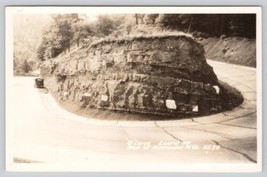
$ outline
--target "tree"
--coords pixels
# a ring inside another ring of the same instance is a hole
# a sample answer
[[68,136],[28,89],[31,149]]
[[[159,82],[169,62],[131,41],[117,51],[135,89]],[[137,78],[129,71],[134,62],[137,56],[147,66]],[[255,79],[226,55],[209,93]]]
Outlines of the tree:
[[162,27],[177,30],[183,31],[189,33],[191,32],[200,25],[204,22],[202,18],[204,17],[201,17],[197,14],[161,14],[155,19],[155,23]]
[[138,19],[138,14],[133,15],[135,16],[135,22],[137,26],[139,22]]
[[224,34],[228,36],[252,37],[256,36],[256,14],[160,14],[155,21],[156,24],[164,28],[169,28],[174,30],[178,30],[190,33],[193,32],[201,32],[206,34],[209,36],[215,36],[219,37]]
[[27,60],[24,60],[24,61],[21,67],[22,67],[22,71],[25,73],[29,73],[32,69],[30,65],[28,64]]
[[103,37],[116,33],[118,29],[120,29],[123,23],[124,24],[125,22],[125,15],[101,15],[97,17],[97,19],[94,24],[91,25],[96,27],[95,28],[94,30],[95,32],[94,34],[98,37]]
[[256,36],[256,15],[254,14],[226,14],[225,16],[226,26],[226,31],[229,36],[240,36],[251,37],[255,38]]
[[159,14],[159,15],[156,20],[156,24],[162,27],[166,28],[179,29],[181,28],[181,25],[180,14]]
[[147,14],[144,16],[144,20],[145,24],[152,25],[154,25],[156,20],[159,15],[160,14]]
[[[37,51],[39,60],[43,61],[47,59],[53,58],[59,55],[61,52],[65,51],[70,51],[70,47],[72,42],[73,42],[74,37],[76,37],[75,41],[79,41],[81,37],[81,33],[77,32],[78,28],[76,27],[77,25],[82,19],[80,19],[78,14],[58,14],[56,15],[52,15],[52,21],[50,25],[47,30],[43,33],[43,36],[42,41]],[[80,35],[75,35],[76,33]]]
[[55,23],[53,27],[55,28],[53,32],[54,32],[54,35],[51,37],[54,38],[54,48],[52,48],[53,51],[51,52],[59,53],[67,49],[70,50],[70,48],[71,40],[73,39],[74,31],[72,30],[72,26],[79,21],[79,19],[78,14],[66,14],[62,15],[57,15],[53,16],[54,21]]
[[[22,65],[24,62],[25,59],[34,71],[35,68],[41,60],[38,60],[39,57],[35,55],[39,54],[38,53],[38,47],[42,40],[42,34],[44,29],[51,21],[51,17],[47,14],[15,14],[14,17],[14,21],[13,26],[14,24],[13,32],[14,36],[13,41],[14,41],[13,45],[14,57],[14,73],[17,74],[22,73]],[[32,64],[28,61],[32,58]]]
[[73,43],[74,41],[79,48],[80,42],[81,40],[91,35],[92,37],[95,33],[93,27],[89,26],[91,25],[87,23],[89,22],[82,21],[80,21],[76,23],[72,26],[72,28],[74,35],[72,41],[73,39]]
[[106,36],[112,33],[116,27],[112,19],[110,18],[106,15],[100,15],[102,16],[98,16],[98,19],[96,23],[96,27],[98,35],[103,36],[103,35]]
[[45,43],[45,39],[42,39],[41,43],[38,47],[37,52],[37,59],[40,61],[45,61],[45,57],[43,56],[45,56],[46,46],[44,43]]

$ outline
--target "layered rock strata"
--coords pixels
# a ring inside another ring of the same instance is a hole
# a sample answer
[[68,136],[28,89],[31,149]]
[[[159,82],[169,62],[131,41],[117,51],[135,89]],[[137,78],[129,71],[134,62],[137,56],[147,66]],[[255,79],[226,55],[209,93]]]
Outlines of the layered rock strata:
[[189,36],[185,35],[166,35],[164,36],[146,36],[123,39],[108,39],[96,42],[87,47],[77,49],[66,55],[62,55],[55,59],[47,61],[41,66],[41,72],[45,80],[45,86],[60,100],[77,104],[86,109],[96,108],[122,111],[168,115],[202,115],[221,111],[223,108],[222,99],[226,93],[219,83],[217,78],[211,66],[208,65],[204,56],[204,51],[202,46]]

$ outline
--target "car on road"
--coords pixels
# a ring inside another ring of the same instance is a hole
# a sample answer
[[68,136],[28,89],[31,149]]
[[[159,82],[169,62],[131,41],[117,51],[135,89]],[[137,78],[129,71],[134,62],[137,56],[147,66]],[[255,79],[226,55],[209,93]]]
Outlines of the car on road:
[[34,87],[39,88],[44,88],[44,79],[42,78],[35,78],[34,81]]

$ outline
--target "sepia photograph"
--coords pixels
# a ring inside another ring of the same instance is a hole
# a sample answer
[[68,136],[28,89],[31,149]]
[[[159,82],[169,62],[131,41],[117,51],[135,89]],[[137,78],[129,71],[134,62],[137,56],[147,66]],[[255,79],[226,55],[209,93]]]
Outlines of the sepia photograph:
[[6,7],[6,121],[6,170],[11,171],[132,172],[259,172],[262,168],[262,85],[261,7],[255,7],[51,7],[21,7]]

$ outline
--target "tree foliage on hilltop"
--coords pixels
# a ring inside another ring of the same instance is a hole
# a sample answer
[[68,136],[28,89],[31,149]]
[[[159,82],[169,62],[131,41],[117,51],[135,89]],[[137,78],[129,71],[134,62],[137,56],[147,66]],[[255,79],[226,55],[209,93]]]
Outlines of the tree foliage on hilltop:
[[36,59],[37,51],[38,46],[42,37],[42,30],[48,25],[50,21],[50,17],[46,15],[42,14],[38,15],[34,14],[35,15],[29,14],[14,14],[13,29],[13,35],[14,33],[13,40],[13,66],[14,74],[17,75],[24,75],[25,71],[23,65],[25,65],[25,60],[29,66],[30,66],[31,70],[36,70],[38,66],[38,60]]
[[61,14],[59,15],[52,15],[52,22],[43,35],[42,41],[37,50],[37,56],[39,60],[43,61],[49,59],[54,58],[63,52],[68,52],[71,46],[75,45],[79,47],[81,42],[86,38],[91,37],[98,37],[98,38],[107,36],[116,31],[118,27],[123,21],[120,15],[109,17],[108,15],[104,15],[98,16],[97,20],[93,22],[86,21],[86,17],[80,14]]
[[22,67],[21,70],[25,73],[30,73],[28,72],[32,71],[32,69],[28,62],[26,61],[28,60],[24,60],[24,61],[21,67]]
[[208,36],[219,37],[223,34],[229,36],[237,36],[241,37],[254,38],[256,37],[256,14],[136,14],[135,16],[136,20],[136,24],[154,25],[160,27],[164,29],[168,29],[181,31],[190,33],[193,32],[200,32],[204,33]]
[[75,33],[74,28],[75,30],[74,26],[80,21],[78,14],[66,14],[62,15],[60,14],[58,15],[53,15],[52,18],[52,23],[51,23],[49,28],[44,32],[41,44],[38,49],[38,58],[43,61],[43,60],[56,57],[59,54],[64,51],[68,49],[70,49],[71,40],[73,39]]
[[79,47],[81,42],[86,41],[92,41],[89,39],[104,38],[110,35],[114,37],[121,36],[130,35],[137,32],[143,33],[147,33],[147,29],[159,29],[175,31],[181,31],[192,34],[196,36],[200,34],[205,37],[220,37],[221,35],[246,37],[251,38],[255,38],[256,34],[256,14],[144,14],[100,15],[93,21],[88,21],[86,15],[82,16],[81,14],[61,14],[57,15],[53,15],[51,25],[43,35],[42,42],[37,51],[38,59],[42,61],[58,56],[60,53],[69,51],[71,46],[75,45]]
[[159,14],[154,23],[154,24],[164,27],[162,28],[167,28],[184,31],[185,32],[200,32],[204,33],[208,36],[219,37],[222,35],[243,37],[254,38],[256,37],[256,14]]

